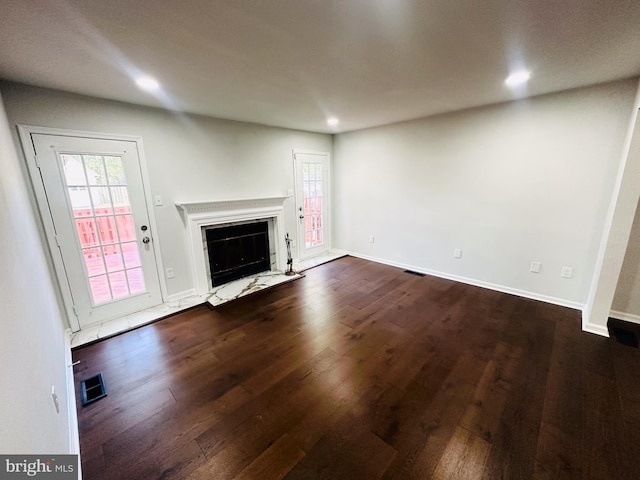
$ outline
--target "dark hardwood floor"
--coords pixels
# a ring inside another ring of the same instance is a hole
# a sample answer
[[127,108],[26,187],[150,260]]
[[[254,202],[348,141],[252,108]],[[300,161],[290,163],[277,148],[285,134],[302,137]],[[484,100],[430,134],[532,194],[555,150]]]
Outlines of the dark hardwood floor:
[[640,476],[640,350],[581,331],[580,312],[429,276],[419,277],[391,267],[349,257],[307,271],[304,278],[213,309],[202,306],[122,335],[73,351],[77,381],[102,371],[109,396],[83,408],[78,400],[82,466],[85,479],[328,479],[335,480],[372,479],[634,479]]

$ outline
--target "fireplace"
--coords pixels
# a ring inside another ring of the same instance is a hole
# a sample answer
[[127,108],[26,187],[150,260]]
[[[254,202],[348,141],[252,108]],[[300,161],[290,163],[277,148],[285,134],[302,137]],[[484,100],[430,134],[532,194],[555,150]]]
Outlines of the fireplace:
[[[251,198],[247,199],[176,203],[182,212],[186,230],[188,250],[189,254],[194,288],[192,292],[196,294],[206,294],[215,286],[212,277],[212,269],[209,254],[210,250],[208,236],[209,230],[216,230],[220,227],[260,223],[267,223],[268,236],[268,263],[259,271],[272,270],[285,272],[286,264],[286,254],[284,216],[284,203],[290,196]],[[248,273],[242,273],[242,276],[251,275]]]
[[209,267],[213,287],[215,287],[246,276],[270,270],[271,268],[269,241],[269,224],[266,220],[255,222],[208,227],[204,229],[205,233]]

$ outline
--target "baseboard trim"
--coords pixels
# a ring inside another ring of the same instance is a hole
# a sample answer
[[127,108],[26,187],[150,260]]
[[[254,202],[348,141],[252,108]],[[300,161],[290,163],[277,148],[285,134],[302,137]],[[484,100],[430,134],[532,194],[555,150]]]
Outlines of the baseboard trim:
[[423,268],[413,265],[400,263],[366,255],[354,252],[347,252],[352,256],[375,262],[418,272],[438,277],[488,289],[540,301],[581,311],[584,309],[584,304],[554,297],[535,293],[501,285],[474,279]]
[[[65,329],[65,354],[66,376],[67,400],[69,431],[69,446],[70,454],[77,454],[80,460],[80,452],[79,429],[76,405],[75,388],[72,356],[71,349],[71,341],[72,329]],[[81,479],[81,462],[79,461],[78,466],[79,470],[77,478]]]
[[196,295],[195,288],[194,288],[187,290],[174,294],[167,296],[164,302],[164,303],[168,303],[178,301],[184,298],[191,296]]
[[589,322],[587,316],[583,313],[582,330],[586,332],[594,334],[605,337],[609,337],[609,333],[607,327],[605,326],[594,324]]
[[610,317],[617,318],[615,319],[621,320],[640,325],[640,315],[637,315],[619,311],[611,310],[610,313]]

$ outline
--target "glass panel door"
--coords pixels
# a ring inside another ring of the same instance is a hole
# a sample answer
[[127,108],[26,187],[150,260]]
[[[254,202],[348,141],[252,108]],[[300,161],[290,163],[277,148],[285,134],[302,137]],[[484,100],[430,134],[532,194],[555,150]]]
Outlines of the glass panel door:
[[296,200],[298,220],[298,242],[299,258],[305,258],[322,253],[330,248],[329,211],[328,201],[329,197],[329,158],[327,153],[318,153],[296,152],[294,156],[296,183]]
[[140,163],[135,141],[115,140],[39,133],[32,134],[32,138],[55,236],[55,243],[60,252],[62,268],[57,264],[56,272],[61,285],[69,289],[64,300],[73,302],[71,310],[77,315],[80,328],[130,314],[162,303],[162,297]]

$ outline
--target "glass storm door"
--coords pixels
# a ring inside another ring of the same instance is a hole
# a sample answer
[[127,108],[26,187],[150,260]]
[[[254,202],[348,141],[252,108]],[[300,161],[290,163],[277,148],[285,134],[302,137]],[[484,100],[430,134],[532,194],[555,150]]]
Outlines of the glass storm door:
[[73,307],[81,327],[140,311],[162,302],[139,160],[135,142],[84,138],[56,135],[33,134],[32,138],[55,230],[56,242],[60,250],[64,266],[64,276],[69,285],[73,299]]
[[329,209],[329,158],[327,153],[294,152],[294,159],[296,182],[296,211],[298,223],[298,244],[299,258],[302,259],[323,253],[330,248]]

